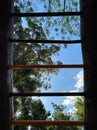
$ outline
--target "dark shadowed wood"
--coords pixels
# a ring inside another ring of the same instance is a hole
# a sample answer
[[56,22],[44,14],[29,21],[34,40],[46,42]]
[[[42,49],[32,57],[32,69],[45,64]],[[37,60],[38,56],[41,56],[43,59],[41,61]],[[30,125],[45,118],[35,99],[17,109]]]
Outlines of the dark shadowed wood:
[[88,66],[81,64],[70,64],[64,65],[65,64],[61,65],[9,65],[8,68],[11,69],[27,69],[40,68],[38,69],[45,68],[61,68],[59,69],[64,68],[85,68]]
[[8,64],[8,37],[9,23],[10,21],[9,16],[10,2],[12,1],[8,0],[0,0],[0,130],[9,130],[9,100],[8,95],[9,79],[9,75],[7,66]]
[[29,43],[29,42],[33,44],[34,43],[41,43],[52,44],[56,43],[54,44],[78,44],[82,42],[82,40],[39,40],[27,39],[29,40],[21,39],[15,39],[9,38],[9,41],[14,43],[15,42],[20,42],[18,43],[24,42],[25,43]]
[[82,44],[83,56],[84,64],[88,65],[86,66],[88,67],[84,69],[84,83],[86,96],[85,97],[85,120],[86,124],[85,126],[85,130],[97,130],[97,0],[81,0],[81,9],[83,16],[82,14],[81,22]]
[[12,91],[9,95],[9,97],[16,96],[26,96],[24,97],[29,96],[85,96],[85,93],[83,92],[53,92],[49,93],[51,92],[47,93],[41,93],[43,92],[39,93],[12,93]]
[[85,122],[83,121],[51,121],[37,120],[19,120],[21,121],[17,120],[14,120],[9,123],[12,125],[16,125],[23,126],[27,125],[28,127],[28,125],[37,126],[50,126],[48,125],[55,126],[53,125],[60,126],[84,126],[85,124]]
[[47,13],[11,13],[10,16],[15,17],[41,17],[54,16],[80,16],[81,14],[81,12],[51,12],[53,13],[49,12]]

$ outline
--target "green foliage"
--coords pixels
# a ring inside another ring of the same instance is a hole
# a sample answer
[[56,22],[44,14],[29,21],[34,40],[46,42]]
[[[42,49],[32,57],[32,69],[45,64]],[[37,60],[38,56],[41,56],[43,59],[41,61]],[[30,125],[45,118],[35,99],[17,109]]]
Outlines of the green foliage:
[[20,97],[21,102],[20,111],[21,112],[17,118],[19,120],[46,120],[49,115],[50,117],[50,112],[45,110],[44,106],[41,100],[40,99],[36,99],[26,98],[22,97],[21,99]]
[[[53,120],[61,121],[66,120],[66,121],[71,120],[71,117],[73,121],[73,115],[71,115],[67,112],[66,114],[64,111],[65,107],[62,105],[58,105],[54,103],[52,103],[52,104],[54,111],[53,116],[52,114]],[[81,130],[81,127],[74,126],[70,127],[66,126],[68,127],[62,126],[52,126],[54,127],[50,126],[49,126],[47,130]]]
[[65,113],[64,115],[64,112],[63,112],[65,108],[63,105],[58,105],[54,103],[52,103],[53,109],[54,109],[54,113],[52,117],[53,117],[54,120],[69,120],[69,116]]
[[[33,100],[30,98],[25,98],[23,97],[19,99],[20,101],[20,109],[19,110],[20,114],[16,117],[14,117],[18,120],[45,120],[50,116],[50,112],[45,110],[44,106],[41,100],[39,99],[35,100],[37,99],[33,99]],[[15,128],[13,129],[18,130],[27,130],[28,128],[24,126],[24,127],[19,126],[15,126]],[[47,129],[44,127],[39,126],[41,127],[34,127],[34,129],[45,130]]]
[[84,112],[84,98],[83,97],[80,97],[76,98],[74,105],[76,109],[75,114],[78,120],[83,120],[84,114],[83,116]]

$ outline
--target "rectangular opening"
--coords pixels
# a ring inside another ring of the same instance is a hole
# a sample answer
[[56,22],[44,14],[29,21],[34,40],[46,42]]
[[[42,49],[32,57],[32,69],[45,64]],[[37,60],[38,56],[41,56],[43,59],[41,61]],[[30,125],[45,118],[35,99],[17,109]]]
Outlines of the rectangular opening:
[[26,43],[20,42],[22,43],[12,43],[13,45],[13,64],[16,65],[50,65],[54,64],[56,65],[61,64],[59,65],[64,64],[83,64],[81,48],[81,45],[79,44],[69,44],[71,45],[65,44],[55,44],[51,43],[53,44],[45,43]]
[[65,130],[66,129],[73,130],[71,129],[76,130],[84,130],[84,127],[80,126],[71,126],[73,127],[67,126],[69,127],[63,126],[51,126],[47,125],[49,126],[38,126],[40,127],[36,126],[14,126],[14,129],[19,129],[24,130],[25,127],[29,129],[30,130],[31,127],[31,130],[40,129],[41,130],[45,129],[54,130]]
[[65,0],[65,11],[68,12],[79,12],[80,10],[80,0]]
[[30,1],[32,0],[26,1],[24,1],[18,0],[14,2],[14,12],[21,12],[25,13],[30,12],[28,13],[39,12],[65,12],[65,11],[69,12],[73,11],[74,12],[80,11],[80,0],[72,0],[74,1],[70,0],[36,0]]
[[32,93],[35,92],[84,92],[83,74],[83,70],[79,68],[79,69],[48,69],[44,68],[42,69],[19,69],[13,70],[13,92]]
[[33,17],[21,18],[14,18],[13,23],[14,21],[13,34],[13,38],[16,39],[25,39],[42,40],[79,40],[80,38],[80,16],[61,16],[57,17],[59,16],[53,17],[55,16],[51,17],[50,16],[48,17],[35,17],[31,18]]
[[[40,120],[63,121],[63,120],[66,121],[82,121],[84,118],[84,97],[82,96],[63,96],[57,97],[59,96],[51,97],[50,96],[44,97],[43,96],[41,97],[36,96],[30,97],[24,97],[17,96],[13,97],[13,115],[12,119],[15,120]],[[17,107],[18,104],[18,109]]]

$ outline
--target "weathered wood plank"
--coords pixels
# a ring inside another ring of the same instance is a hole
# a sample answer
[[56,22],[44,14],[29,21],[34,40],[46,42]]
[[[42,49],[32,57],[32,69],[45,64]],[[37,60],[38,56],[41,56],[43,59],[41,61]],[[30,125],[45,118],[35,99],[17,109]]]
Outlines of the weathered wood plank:
[[24,125],[28,126],[26,125],[39,126],[50,126],[48,125],[55,126],[53,125],[60,126],[84,126],[85,124],[85,122],[83,121],[52,121],[38,120],[19,120],[21,121],[17,120],[14,120],[9,123],[12,125],[26,126]]

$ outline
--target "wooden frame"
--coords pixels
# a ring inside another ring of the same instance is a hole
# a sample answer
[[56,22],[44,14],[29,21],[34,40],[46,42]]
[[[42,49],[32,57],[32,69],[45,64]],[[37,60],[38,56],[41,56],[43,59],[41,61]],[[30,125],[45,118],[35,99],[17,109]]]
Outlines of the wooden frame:
[[86,95],[85,98],[85,119],[84,119],[86,123],[85,126],[85,130],[97,130],[97,1],[95,0],[81,0],[81,9],[82,13],[81,22],[81,26],[82,44],[82,49],[84,64],[88,65],[87,66],[87,68],[84,68],[84,87]]
[[51,121],[37,120],[32,121],[34,120],[27,120],[29,121],[24,120],[20,120],[19,122],[19,120],[17,121],[13,120],[15,121],[11,121],[10,124],[11,125],[13,125],[26,126],[24,125],[29,126],[29,125],[36,126],[50,126],[48,125],[55,126],[53,125],[62,126],[81,126],[85,125],[85,122],[83,121]]
[[59,69],[64,68],[85,68],[88,66],[81,64],[71,64],[67,65],[9,65],[8,68],[11,69],[27,69],[40,68],[38,69],[45,68],[59,68],[57,69],[61,68]]
[[51,12],[49,13],[10,13],[10,16],[13,17],[42,17],[53,16],[51,17],[56,16],[80,16],[81,14],[81,12]]
[[1,6],[0,11],[0,130],[8,130],[10,129],[9,122],[10,118],[9,114],[10,116],[9,103],[9,99],[8,95],[9,89],[10,80],[9,71],[7,67],[7,66],[9,63],[9,50],[8,39],[9,35],[8,31],[10,27],[9,28],[10,24],[10,17],[9,15],[11,7],[11,1],[9,0],[1,0],[0,3],[0,8]]
[[58,44],[66,44],[64,43],[69,44],[78,44],[82,42],[82,40],[39,40],[27,39],[29,40],[21,39],[15,39],[9,38],[9,42],[13,42],[12,43],[16,42],[21,43],[21,42],[28,43],[29,43],[29,42],[33,44],[34,43],[40,43],[51,44],[55,44],[53,43]]
[[[84,68],[84,74],[85,92],[85,122],[82,122],[76,125],[85,125],[85,130],[97,130],[97,101],[96,103],[97,97],[97,19],[96,21],[97,13],[97,1],[95,0],[80,0],[81,2],[81,13],[79,12],[75,13],[60,14],[63,15],[63,16],[72,15],[78,15],[82,14],[81,19],[81,26],[82,42],[83,58],[85,67]],[[21,66],[9,66],[9,61],[8,63],[9,56],[8,51],[8,40],[9,42],[8,33],[10,21],[10,16],[13,17],[22,17],[20,16],[27,17],[32,16],[36,17],[36,14],[22,14],[24,13],[18,14],[14,14],[10,13],[11,0],[3,0],[1,1],[0,2],[0,6],[2,7],[0,10],[1,17],[0,24],[0,130],[9,130],[11,125],[23,123],[25,123],[26,122],[22,121],[20,123],[17,121],[11,121],[9,124],[9,118],[10,120],[9,113],[9,90],[8,90],[10,82],[9,71],[9,69],[25,68],[24,66],[20,67]],[[73,125],[77,123],[75,123],[69,122],[72,124],[67,123],[67,125]],[[48,13],[49,14],[44,14],[44,16],[52,16],[52,15]],[[31,124],[36,125],[35,122],[31,122]],[[61,15],[59,14],[53,14],[55,16]],[[11,42],[15,42],[16,41],[11,39]],[[40,17],[43,14],[39,14]],[[61,125],[59,124],[64,123],[62,122],[58,124]],[[39,120],[38,123],[41,123]],[[19,41],[17,42],[21,42],[23,41]],[[28,125],[30,123],[29,121]],[[53,123],[54,122],[50,123],[53,124]],[[51,42],[53,41],[48,41]],[[32,68],[34,67],[29,67]],[[58,123],[57,121],[56,124]]]
[[24,96],[22,97],[31,96],[85,96],[85,93],[83,92],[63,92],[65,93],[61,92],[53,92],[45,93],[47,92],[43,93],[42,92],[40,93],[15,93],[11,92],[9,95],[9,97],[16,96]]

